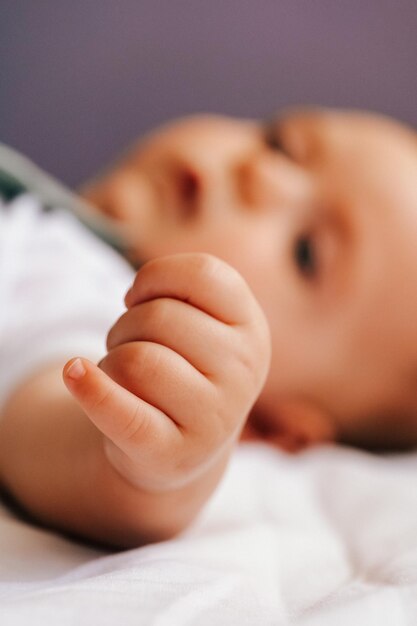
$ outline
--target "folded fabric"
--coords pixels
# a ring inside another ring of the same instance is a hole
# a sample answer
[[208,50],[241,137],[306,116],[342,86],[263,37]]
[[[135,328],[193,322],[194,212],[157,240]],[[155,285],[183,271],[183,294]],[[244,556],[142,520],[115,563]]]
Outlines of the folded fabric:
[[154,624],[158,626],[195,625],[266,625],[295,624],[299,626],[355,625],[400,626],[417,623],[417,492],[415,487],[417,472],[417,454],[379,457],[342,447],[322,447],[292,457],[261,444],[247,443],[239,447],[222,483],[201,515],[187,532],[173,540],[119,553],[105,552],[28,524],[3,507],[0,516],[0,623],[12,626],[118,624]]

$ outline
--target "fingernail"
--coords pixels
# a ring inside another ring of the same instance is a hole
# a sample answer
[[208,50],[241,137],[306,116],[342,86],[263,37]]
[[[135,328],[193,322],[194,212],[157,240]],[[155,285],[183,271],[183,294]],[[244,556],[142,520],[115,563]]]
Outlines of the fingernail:
[[66,371],[66,376],[74,380],[77,380],[81,378],[85,375],[86,371],[86,370],[80,358],[76,358],[71,364]]

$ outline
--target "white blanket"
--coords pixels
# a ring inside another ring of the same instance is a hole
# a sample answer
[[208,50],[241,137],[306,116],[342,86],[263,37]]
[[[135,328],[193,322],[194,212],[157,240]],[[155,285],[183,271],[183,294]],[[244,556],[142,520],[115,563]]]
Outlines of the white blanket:
[[220,487],[192,528],[175,540],[119,553],[105,553],[27,524],[17,518],[4,506],[0,511],[0,623],[5,626],[86,625],[135,625],[150,624],[159,626],[196,625],[267,625],[296,624],[300,626],[399,626],[417,624],[417,454],[381,457],[337,447],[324,447],[296,456],[289,456],[260,444],[247,443],[238,450]]

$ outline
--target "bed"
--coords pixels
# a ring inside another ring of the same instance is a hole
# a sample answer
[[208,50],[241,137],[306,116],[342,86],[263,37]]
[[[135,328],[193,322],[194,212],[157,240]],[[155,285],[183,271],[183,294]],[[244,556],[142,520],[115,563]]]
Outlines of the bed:
[[122,552],[105,551],[29,524],[3,502],[0,511],[0,623],[9,626],[59,624],[107,624],[172,626],[181,625],[274,625],[295,624],[299,626],[356,625],[403,626],[417,623],[417,454],[378,456],[337,446],[325,446],[292,456],[258,443],[244,443],[239,446],[220,486],[192,527],[176,539]]
[[[378,456],[339,446],[321,446],[293,456],[258,442],[240,444],[220,485],[192,527],[174,540],[122,552],[106,551],[30,524],[4,501],[0,503],[0,624],[7,626],[83,625],[100,624],[175,626],[235,625],[358,626],[403,626],[417,624],[417,453]],[[109,225],[92,217],[78,199],[20,155],[0,145],[0,163],[11,164],[25,184],[53,204],[66,205],[103,236]]]

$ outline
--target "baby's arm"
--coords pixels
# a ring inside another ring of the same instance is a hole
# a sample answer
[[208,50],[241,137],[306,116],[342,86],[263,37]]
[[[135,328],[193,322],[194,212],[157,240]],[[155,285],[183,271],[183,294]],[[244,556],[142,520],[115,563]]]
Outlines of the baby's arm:
[[66,392],[57,368],[51,368],[35,375],[18,389],[6,406],[0,422],[0,478],[3,485],[33,516],[45,524],[113,545],[128,547],[166,538],[180,532],[197,514],[219,481],[246,417],[264,382],[269,361],[269,338],[265,319],[246,284],[234,270],[219,260],[205,255],[176,255],[153,261],[141,269],[126,300],[128,310],[113,327],[108,338],[108,353],[98,367],[83,359],[85,373],[76,380],[72,361],[65,369],[65,381],[73,396]]

